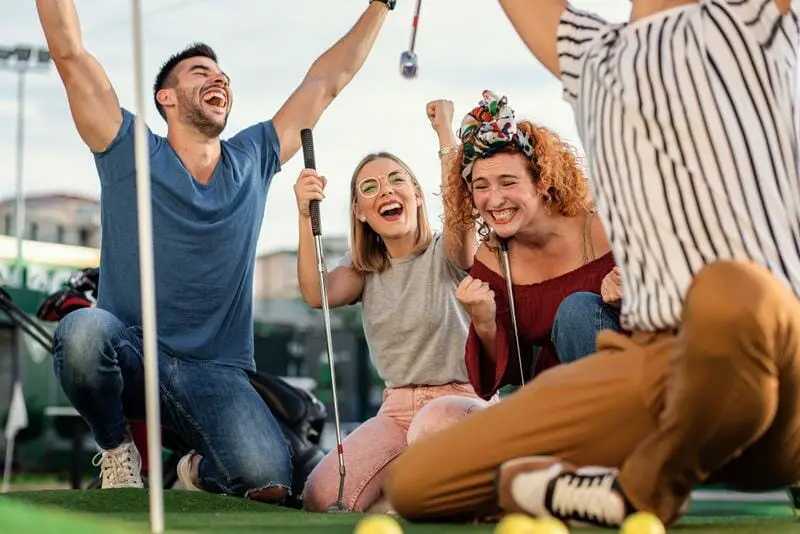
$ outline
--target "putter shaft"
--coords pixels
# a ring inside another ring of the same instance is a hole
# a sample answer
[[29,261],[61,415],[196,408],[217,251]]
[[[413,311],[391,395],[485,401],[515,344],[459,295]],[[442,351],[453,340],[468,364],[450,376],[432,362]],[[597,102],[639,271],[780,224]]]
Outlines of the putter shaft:
[[412,21],[412,29],[409,48],[410,52],[414,52],[419,19],[420,15],[421,7],[421,0],[417,0],[414,17]]
[[327,293],[326,274],[321,236],[315,234],[315,248],[319,278],[320,293],[323,311],[326,334],[327,351],[330,373],[337,445],[337,451],[339,463],[340,481],[337,503],[342,504],[344,480],[346,472],[344,461],[343,452],[338,399],[333,353],[332,335],[330,325],[330,312]]
[[515,344],[518,360],[520,373],[521,387],[523,387],[525,382],[520,347],[517,322],[515,311],[515,303],[513,291],[513,285],[511,277],[511,273],[507,247],[503,246],[501,249],[501,255],[503,270],[507,288],[509,307],[511,318],[512,326],[514,334]]

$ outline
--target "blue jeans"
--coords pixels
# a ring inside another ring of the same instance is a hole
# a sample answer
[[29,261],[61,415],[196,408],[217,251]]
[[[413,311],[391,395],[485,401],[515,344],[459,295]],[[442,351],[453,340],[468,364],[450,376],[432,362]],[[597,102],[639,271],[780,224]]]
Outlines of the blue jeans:
[[[279,425],[260,396],[251,385],[247,372],[241,369],[209,362],[192,361],[176,358],[160,347],[158,358],[162,426],[176,433],[203,457],[199,465],[199,485],[208,492],[245,496],[252,491],[277,487],[290,490],[292,474],[290,449]],[[61,321],[55,333],[54,352],[54,370],[68,399],[88,423],[99,446],[106,451],[120,445],[128,436],[126,419],[146,420],[142,335],[140,327],[128,327],[110,313],[94,307],[73,311]]]
[[609,330],[620,331],[619,314],[617,309],[603,301],[600,295],[590,292],[577,292],[567,296],[560,304],[556,314],[551,334],[551,338],[561,363],[570,363],[596,352],[596,336],[602,330]]

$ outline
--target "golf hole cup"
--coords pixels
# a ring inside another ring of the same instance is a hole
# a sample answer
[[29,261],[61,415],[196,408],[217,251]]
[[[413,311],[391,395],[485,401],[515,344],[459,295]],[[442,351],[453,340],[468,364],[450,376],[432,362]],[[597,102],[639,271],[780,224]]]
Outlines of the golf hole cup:
[[417,76],[418,68],[418,64],[417,55],[412,51],[406,51],[401,54],[400,63],[400,71],[402,76],[406,79],[412,79]]

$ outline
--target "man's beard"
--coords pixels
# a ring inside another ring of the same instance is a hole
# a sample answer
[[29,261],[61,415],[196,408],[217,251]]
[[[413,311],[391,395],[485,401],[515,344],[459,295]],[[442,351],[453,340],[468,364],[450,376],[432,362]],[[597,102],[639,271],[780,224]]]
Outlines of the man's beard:
[[227,123],[228,114],[220,124],[207,116],[202,108],[202,104],[195,104],[190,93],[178,91],[177,95],[181,119],[192,126],[205,136],[211,138],[216,138],[222,133]]

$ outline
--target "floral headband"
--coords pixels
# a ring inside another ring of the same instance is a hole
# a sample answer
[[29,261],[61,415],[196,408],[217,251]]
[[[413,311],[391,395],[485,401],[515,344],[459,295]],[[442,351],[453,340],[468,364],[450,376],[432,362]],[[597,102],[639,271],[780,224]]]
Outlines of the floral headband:
[[487,157],[508,145],[512,144],[528,157],[533,157],[533,143],[528,135],[517,128],[517,123],[513,109],[507,105],[507,97],[500,98],[494,93],[486,89],[482,94],[482,99],[477,106],[464,117],[458,133],[463,147],[462,169],[461,176],[469,185],[474,161],[479,158]]

